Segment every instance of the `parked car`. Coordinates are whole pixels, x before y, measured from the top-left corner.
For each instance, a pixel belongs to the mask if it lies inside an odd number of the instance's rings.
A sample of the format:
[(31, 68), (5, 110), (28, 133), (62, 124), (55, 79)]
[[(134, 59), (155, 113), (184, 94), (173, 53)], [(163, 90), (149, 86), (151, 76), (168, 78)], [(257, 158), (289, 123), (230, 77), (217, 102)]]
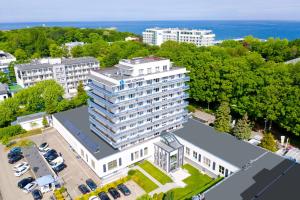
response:
[(9, 159), (16, 156), (21, 155), (22, 155), (22, 152), (9, 152), (7, 155), (8, 160)]
[(50, 162), (49, 164), (50, 164), (52, 168), (57, 166), (63, 163), (64, 161), (62, 157), (60, 156)]
[(19, 177), (26, 173), (29, 169), (30, 168), (28, 164), (27, 166), (23, 166), (18, 169), (14, 174), (15, 176)]
[(63, 163), (59, 165), (52, 168), (56, 173), (58, 173), (63, 170), (63, 169), (67, 167), (66, 164)]
[(86, 182), (86, 183), (88, 186), (92, 191), (96, 190), (97, 186), (95, 182), (91, 179), (87, 179)]
[(78, 186), (79, 191), (83, 194), (86, 194), (90, 192), (90, 190), (85, 186), (87, 185), (82, 184)]
[(46, 157), (46, 159), (49, 163), (55, 159), (59, 157), (60, 156), (56, 153), (54, 153)]
[(91, 198), (90, 196), (88, 200), (100, 200), (99, 197), (95, 196), (91, 196)]
[(120, 198), (120, 193), (114, 188), (109, 188), (108, 192), (109, 192), (114, 199)]
[(48, 192), (54, 190), (55, 188), (54, 184), (48, 184), (43, 186), (42, 187), (41, 185), (40, 190), (43, 194)]
[(25, 166), (29, 166), (30, 165), (26, 162), (22, 162), (18, 164), (13, 167), (14, 172), (15, 171), (18, 171), (21, 167)]
[(43, 196), (40, 190), (38, 189), (34, 189), (31, 193), (33, 197), (34, 200), (40, 200), (44, 197)]
[(37, 186), (37, 183), (36, 182), (32, 182), (28, 184), (23, 188), (23, 192), (28, 193), (29, 193), (34, 190)]
[(131, 193), (127, 186), (123, 184), (120, 184), (116, 187), (126, 196), (130, 195)]
[(35, 179), (31, 177), (26, 177), (28, 178), (23, 178), (22, 180), (17, 183), (19, 184), (17, 184), (20, 189), (22, 189), (28, 184), (34, 181)]
[(45, 142), (43, 143), (40, 145), (39, 145), (38, 149), (40, 150), (38, 151), (43, 151), (45, 149), (49, 146), (48, 143)]
[(45, 158), (53, 154), (57, 154), (57, 151), (53, 149), (48, 150), (50, 151), (46, 151), (48, 152), (43, 155)]
[(13, 164), (17, 162), (23, 158), (23, 155), (21, 154), (17, 154), (19, 155), (16, 155), (12, 157), (9, 158), (8, 163)]
[(100, 199), (101, 200), (110, 200), (109, 196), (104, 192), (100, 192), (98, 195)]
[(49, 151), (53, 149), (46, 147), (48, 148), (43, 149), (45, 150), (40, 151), (43, 156)]
[(22, 151), (21, 147), (15, 147), (11, 149), (10, 152), (11, 153), (22, 153)]

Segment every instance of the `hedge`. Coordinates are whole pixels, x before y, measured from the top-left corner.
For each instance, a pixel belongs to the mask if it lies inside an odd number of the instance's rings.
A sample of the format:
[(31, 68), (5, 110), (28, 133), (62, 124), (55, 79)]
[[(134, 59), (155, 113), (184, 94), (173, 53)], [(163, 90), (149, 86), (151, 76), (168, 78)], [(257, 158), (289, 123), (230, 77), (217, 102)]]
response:
[(5, 128), (0, 128), (0, 139), (2, 139), (4, 137), (10, 137), (18, 135), (27, 132), (19, 125), (12, 125), (14, 126), (3, 127)]

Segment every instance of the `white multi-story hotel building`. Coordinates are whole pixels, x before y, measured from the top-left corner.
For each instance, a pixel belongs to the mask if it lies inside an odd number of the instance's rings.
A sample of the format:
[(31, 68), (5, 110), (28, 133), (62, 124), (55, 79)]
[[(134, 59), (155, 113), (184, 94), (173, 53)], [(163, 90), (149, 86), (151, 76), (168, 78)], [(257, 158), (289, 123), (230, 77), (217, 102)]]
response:
[(52, 79), (60, 83), (67, 93), (76, 93), (77, 86), (80, 80), (86, 86), (88, 82), (88, 75), (91, 70), (99, 68), (99, 63), (96, 58), (88, 57), (82, 57), (80, 58), (46, 58), (35, 60), (30, 63), (26, 64), (20, 64), (15, 66), (15, 71), (17, 83), (22, 87), (26, 88), (35, 84), (43, 80), (48, 80)]
[(192, 43), (198, 46), (209, 46), (214, 45), (215, 34), (213, 34), (211, 30), (198, 30), (194, 29), (188, 30), (190, 29), (169, 28), (148, 28), (150, 29), (146, 29), (143, 33), (143, 42), (152, 45), (156, 45), (160, 46), (163, 43), (170, 40), (172, 41), (181, 42)]
[(188, 88), (185, 82), (190, 79), (186, 74), (187, 72), (185, 68), (173, 67), (169, 59), (158, 58), (154, 57), (148, 57), (146, 58), (136, 58), (129, 60), (122, 60), (113, 68), (95, 71), (91, 71), (90, 78), (90, 85), (89, 97), (90, 95), (89, 107), (91, 130), (93, 131), (115, 148), (124, 148), (154, 137), (165, 131), (174, 129), (180, 127), (187, 119), (187, 112), (185, 108), (188, 104), (184, 101), (188, 96), (185, 92)]
[(3, 71), (5, 73), (9, 73), (9, 64), (14, 61), (16, 61), (16, 58), (12, 55), (6, 52), (0, 50), (0, 71)]

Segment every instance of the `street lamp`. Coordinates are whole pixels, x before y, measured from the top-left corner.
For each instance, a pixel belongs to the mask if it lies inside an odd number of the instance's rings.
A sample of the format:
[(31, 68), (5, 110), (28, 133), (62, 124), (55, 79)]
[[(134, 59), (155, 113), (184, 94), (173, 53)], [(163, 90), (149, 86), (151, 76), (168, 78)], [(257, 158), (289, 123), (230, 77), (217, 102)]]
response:
[(264, 131), (266, 131), (267, 123), (267, 118), (264, 118), (265, 122), (264, 120), (265, 123), (264, 127)]

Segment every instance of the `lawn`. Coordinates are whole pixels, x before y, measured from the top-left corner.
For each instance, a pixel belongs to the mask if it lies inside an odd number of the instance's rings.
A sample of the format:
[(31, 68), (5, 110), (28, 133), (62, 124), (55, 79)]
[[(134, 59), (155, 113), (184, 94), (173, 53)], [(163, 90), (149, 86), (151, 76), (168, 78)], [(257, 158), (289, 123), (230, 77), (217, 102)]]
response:
[(134, 181), (147, 193), (149, 193), (159, 187), (147, 177), (141, 172), (138, 170), (130, 170), (128, 173), (128, 174), (131, 178)]
[(176, 200), (180, 200), (189, 199), (193, 196), (202, 192), (206, 190), (221, 180), (223, 178), (218, 178), (214, 180), (207, 175), (201, 173), (199, 170), (188, 164), (184, 164), (182, 168), (186, 169), (191, 175), (185, 179), (183, 181), (187, 184), (186, 187), (182, 188), (176, 188), (168, 192), (173, 192), (174, 194), (174, 199)]
[(172, 182), (172, 179), (164, 173), (159, 169), (153, 165), (148, 161), (144, 161), (142, 162), (138, 165), (142, 168), (154, 178), (162, 184), (164, 185), (164, 184)]

